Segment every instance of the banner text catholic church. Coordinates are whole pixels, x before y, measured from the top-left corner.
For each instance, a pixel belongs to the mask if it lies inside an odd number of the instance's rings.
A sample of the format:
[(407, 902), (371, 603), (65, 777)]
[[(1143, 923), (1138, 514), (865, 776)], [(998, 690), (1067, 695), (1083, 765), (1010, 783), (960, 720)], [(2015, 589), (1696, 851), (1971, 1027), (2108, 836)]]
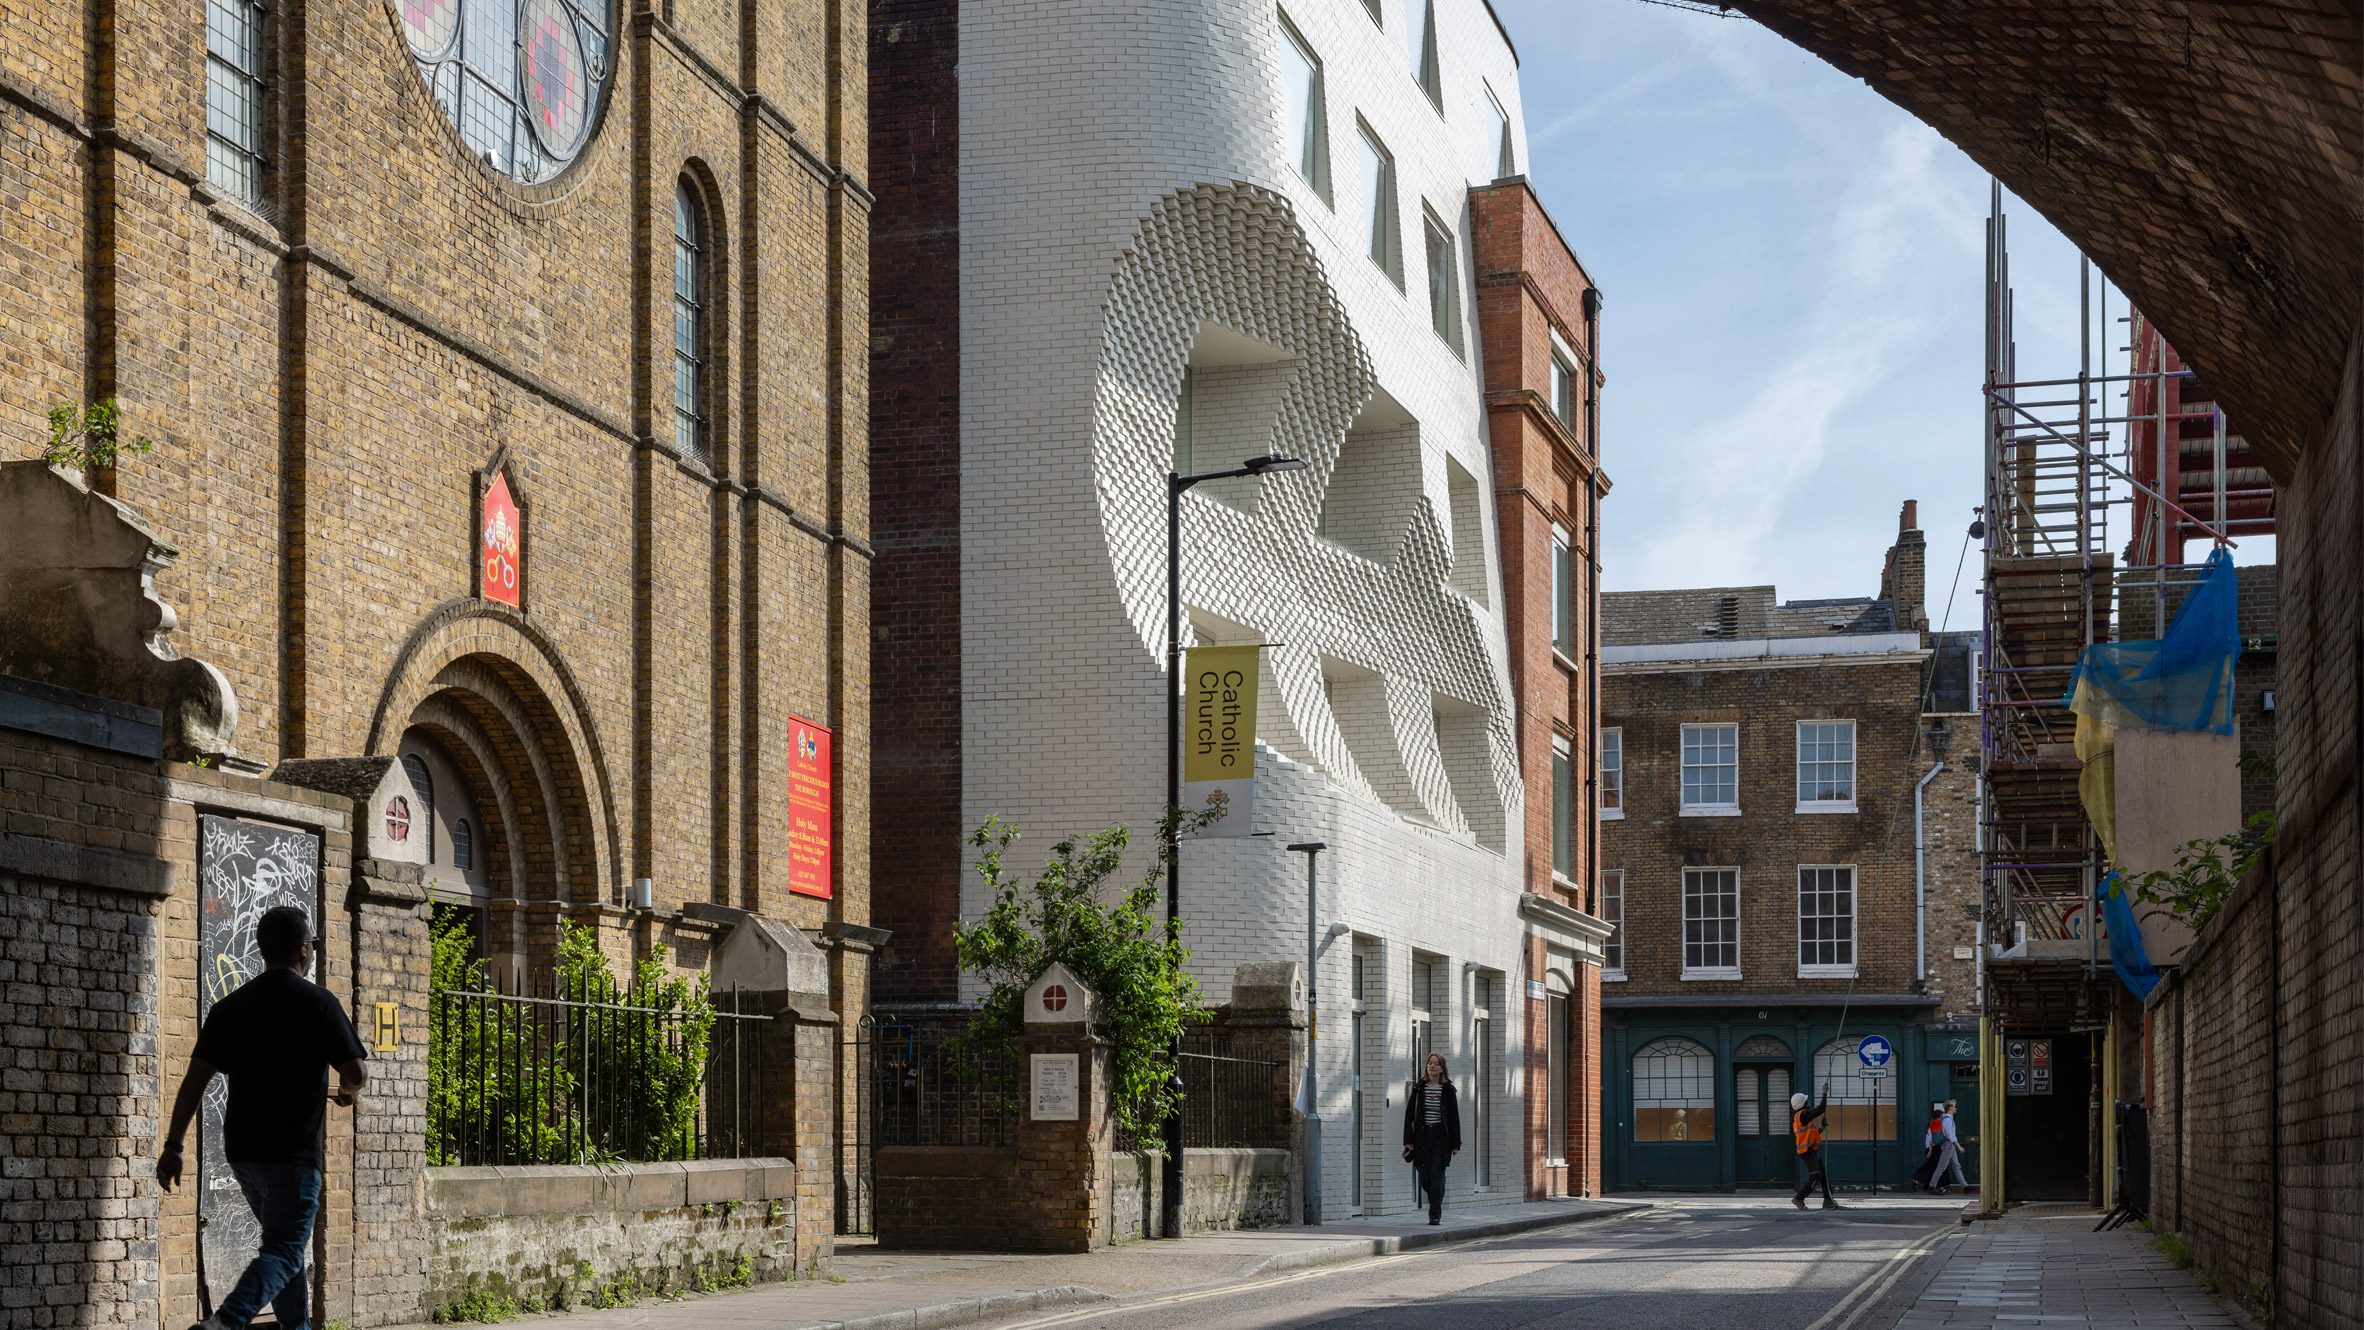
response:
[(1182, 808), (1189, 814), (1213, 810), (1218, 816), (1192, 834), (1202, 837), (1241, 837), (1253, 834), (1254, 766), (1259, 646), (1195, 646), (1186, 653), (1186, 676)]

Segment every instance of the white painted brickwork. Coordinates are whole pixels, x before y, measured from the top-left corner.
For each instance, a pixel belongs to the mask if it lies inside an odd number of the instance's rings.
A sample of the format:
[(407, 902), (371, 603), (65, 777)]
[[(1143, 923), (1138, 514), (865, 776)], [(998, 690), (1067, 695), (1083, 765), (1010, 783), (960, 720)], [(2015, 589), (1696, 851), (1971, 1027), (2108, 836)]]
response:
[[(1147, 865), (1163, 783), (1164, 470), (1170, 465), (1177, 394), (1199, 324), (1208, 320), (1278, 349), (1280, 362), (1194, 372), (1194, 465), (1205, 471), (1277, 448), (1311, 462), (1309, 471), (1192, 494), (1185, 502), (1184, 608), (1201, 640), (1266, 641), (1257, 821), (1273, 838), (1190, 844), (1183, 853), (1185, 937), (1209, 1000), (1224, 1001), (1237, 963), (1303, 959), (1304, 863), (1285, 843), (1325, 840), (1321, 913), (1382, 944), (1367, 982), (1366, 1201), (1376, 1211), (1413, 1205), (1412, 1171), (1398, 1158), (1414, 950), (1444, 958), (1435, 1042), (1467, 1076), (1471, 967), (1495, 972), (1498, 993), (1521, 992), (1519, 863), (1501, 848), (1522, 817), (1474, 326), (1465, 189), (1496, 174), (1490, 90), (1509, 113), (1524, 162), (1515, 62), (1482, 0), (1435, 0), (1446, 112), (1441, 116), (1413, 80), (1404, 0), (1383, 0), (1384, 26), (1357, 0), (1289, 0), (1280, 7), (1322, 60), (1333, 205), (1296, 176), (1281, 122), (1279, 30), (1271, 0), (1145, 0), (1131, 5), (975, 0), (961, 15), (964, 816), (1001, 815), (1029, 833), (1012, 866), (1031, 868), (1056, 839), (1122, 821), (1136, 831), (1135, 865)], [(1329, 1214), (1348, 1213), (1348, 938), (1327, 944), (1319, 971)], [(1404, 286), (1369, 261), (1358, 118), (1395, 156)], [(1425, 208), (1454, 226), (1465, 359), (1431, 329), (1421, 220)], [(1356, 442), (1378, 465), (1342, 485), (1336, 541), (1314, 531), (1342, 442), (1378, 389), (1416, 424), (1389, 417)], [(1517, 1196), (1521, 1089), (1511, 1069), (1494, 1088), (1495, 1188)], [(1493, 1026), (1514, 1069), (1524, 1022), (1498, 998)]]

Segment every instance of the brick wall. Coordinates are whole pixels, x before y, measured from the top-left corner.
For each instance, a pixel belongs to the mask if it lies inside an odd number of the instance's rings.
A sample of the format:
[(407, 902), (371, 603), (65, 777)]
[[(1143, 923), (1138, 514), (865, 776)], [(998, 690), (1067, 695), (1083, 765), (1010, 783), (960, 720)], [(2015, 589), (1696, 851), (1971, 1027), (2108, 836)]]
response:
[[(89, 889), (0, 872), (0, 893), (10, 904), (0, 915), (0, 1118), (0, 1155), (8, 1160), (0, 1193), (0, 1327), (153, 1326), (159, 1321), (161, 1272), (156, 1191), (147, 1174), (154, 1137), (158, 1070), (155, 1052), (163, 902), (154, 895)], [(30, 773), (0, 760), (0, 799)]]
[(880, 998), (889, 1001), (942, 1001), (958, 997), (951, 932), (960, 893), (961, 793), (961, 580), (958, 16), (957, 0), (878, 0), (870, 14), (870, 181), (880, 200), (873, 236), (871, 458), (875, 617), (873, 627), (874, 765), (881, 788), (893, 793), (895, 816), (873, 828), (874, 923), (893, 932), (892, 950), (879, 967)]
[(2364, 520), (2364, 329), (2360, 325), (2350, 349), (2338, 408), (2283, 490), (2279, 547), (2281, 712), (2276, 751), (2278, 834), (2271, 858), (2206, 930), (2185, 962), (2151, 1000), (2154, 1194), (2169, 1224), (2189, 1237), (2202, 1266), (2238, 1293), (2265, 1285), (2275, 1326), (2315, 1330), (2364, 1322), (2364, 1196), (2354, 1185), (2364, 1127), (2364, 897), (2358, 886), (2364, 855), (2364, 614), (2354, 588), (2364, 584), (2364, 547), (2352, 537)]
[(875, 1150), (872, 1163), (875, 1192), (875, 1228), (880, 1247), (896, 1249), (1011, 1250), (1017, 1234), (1011, 1221), (1020, 1188), (1016, 1147), (947, 1147), (883, 1146)]
[[(1185, 1154), (1184, 1228), (1189, 1234), (1278, 1227), (1297, 1222), (1302, 1183), (1290, 1150), (1193, 1148)], [(1161, 1212), (1163, 1189), (1163, 1156), (1119, 1151), (1113, 1155), (1109, 1184), (1113, 1241), (1119, 1243), (1152, 1235)]]
[[(1612, 666), (1604, 674), (1603, 724), (1623, 727), (1627, 816), (1604, 824), (1604, 869), (1624, 871), (1624, 974), (1611, 995), (1678, 994), (1712, 1004), (1719, 992), (1910, 993), (1915, 976), (1913, 788), (1932, 761), (1916, 735), (1923, 660), (1908, 654), (1826, 665), (1690, 669)], [(1682, 981), (1682, 872), (1686, 866), (1739, 868), (1741, 983)], [(1856, 870), (1857, 978), (1807, 979), (1798, 977), (1798, 866), (1853, 865)], [(1850, 813), (1796, 813), (1796, 722), (1808, 718), (1855, 720), (1857, 809)], [(1704, 722), (1737, 722), (1740, 817), (1679, 817), (1681, 725)]]

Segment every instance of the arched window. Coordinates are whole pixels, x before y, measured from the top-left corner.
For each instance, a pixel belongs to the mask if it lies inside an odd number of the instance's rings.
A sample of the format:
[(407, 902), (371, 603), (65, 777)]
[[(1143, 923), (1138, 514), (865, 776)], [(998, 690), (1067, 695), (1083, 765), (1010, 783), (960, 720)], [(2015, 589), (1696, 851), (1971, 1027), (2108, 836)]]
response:
[(1847, 1037), (1826, 1043), (1815, 1053), (1814, 1068), (1817, 1093), (1827, 1092), (1829, 1108), (1824, 1127), (1826, 1139), (1833, 1141), (1866, 1140), (1894, 1140), (1896, 1135), (1896, 1087), (1886, 1079), (1866, 1078), (1857, 1055), (1858, 1037)]
[(1771, 1035), (1759, 1034), (1750, 1037), (1737, 1047), (1733, 1055), (1735, 1061), (1788, 1061), (1791, 1056), (1790, 1048), (1784, 1041)]
[(469, 819), (459, 818), (453, 825), (451, 840), (452, 867), (464, 872), (473, 871), (473, 832)]
[(423, 758), (413, 753), (405, 753), (400, 760), (420, 803), (419, 814), (416, 824), (424, 828), (425, 843), (424, 850), (430, 862), (434, 859), (435, 848), (433, 815), (435, 799), (433, 779)]
[(1632, 1069), (1635, 1110), (1634, 1139), (1639, 1142), (1707, 1141), (1715, 1139), (1714, 1055), (1702, 1045), (1682, 1038), (1665, 1038), (1646, 1045), (1634, 1055)]
[(674, 233), (674, 287), (675, 443), (682, 456), (706, 458), (707, 270), (706, 215), (691, 181), (685, 177), (677, 185)]

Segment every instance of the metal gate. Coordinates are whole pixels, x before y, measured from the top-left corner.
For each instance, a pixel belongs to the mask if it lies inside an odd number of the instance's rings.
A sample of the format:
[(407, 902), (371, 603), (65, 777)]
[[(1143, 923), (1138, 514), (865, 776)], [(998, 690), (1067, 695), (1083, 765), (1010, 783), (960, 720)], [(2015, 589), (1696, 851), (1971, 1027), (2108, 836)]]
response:
[(878, 1033), (876, 1015), (864, 1015), (853, 1025), (851, 1035), (841, 1046), (840, 1072), (844, 1086), (838, 1145), (836, 1213), (836, 1232), (841, 1235), (874, 1235), (875, 1219), (872, 1161), (875, 1137)]

